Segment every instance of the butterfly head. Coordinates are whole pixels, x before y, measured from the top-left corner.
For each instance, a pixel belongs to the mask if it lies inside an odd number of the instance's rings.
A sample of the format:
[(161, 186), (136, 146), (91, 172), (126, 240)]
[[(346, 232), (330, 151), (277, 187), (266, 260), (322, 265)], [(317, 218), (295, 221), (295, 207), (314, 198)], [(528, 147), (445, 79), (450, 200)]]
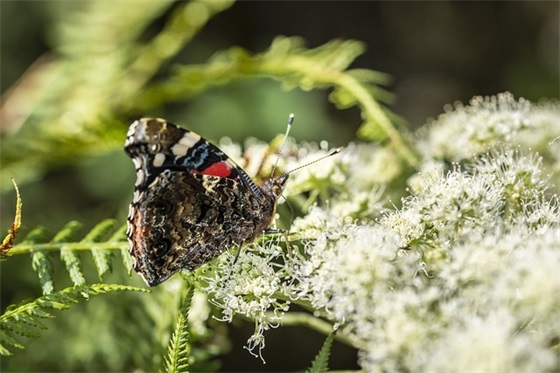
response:
[(277, 177), (273, 177), (266, 182), (265, 185), (267, 189), (271, 191), (276, 198), (277, 199), (280, 197), (283, 191), (287, 181), (289, 177), (289, 174), (284, 174), (282, 175)]

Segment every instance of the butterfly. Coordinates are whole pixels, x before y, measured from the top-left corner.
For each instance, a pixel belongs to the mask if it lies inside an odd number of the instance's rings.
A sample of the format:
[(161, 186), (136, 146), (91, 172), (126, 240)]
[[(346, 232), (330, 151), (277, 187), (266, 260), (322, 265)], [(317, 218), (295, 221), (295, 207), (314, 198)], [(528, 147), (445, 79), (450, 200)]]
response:
[(278, 201), (290, 174), (273, 177), (258, 186), (246, 172), (221, 150), (194, 132), (179, 127), (163, 119), (143, 118), (132, 123), (129, 128), (124, 148), (126, 153), (131, 157), (136, 170), (136, 179), (133, 198), (129, 208), (127, 232), (130, 253), (134, 260), (133, 268), (149, 286), (158, 285), (180, 270), (193, 270), (217, 257), (232, 246), (241, 246), (253, 241), (268, 228), (273, 219)]

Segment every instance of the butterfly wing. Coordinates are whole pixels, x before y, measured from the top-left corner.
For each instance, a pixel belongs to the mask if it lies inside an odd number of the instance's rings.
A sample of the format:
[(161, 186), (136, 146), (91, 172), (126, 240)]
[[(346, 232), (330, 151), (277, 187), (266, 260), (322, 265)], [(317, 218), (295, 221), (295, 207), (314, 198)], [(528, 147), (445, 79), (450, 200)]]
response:
[(205, 174), (234, 179), (238, 179), (240, 167), (235, 164), (224, 152), (194, 132), (183, 129), (162, 119), (155, 119), (145, 118), (136, 121), (130, 126), (125, 145), (125, 151), (132, 158), (139, 176), (136, 183), (137, 187), (151, 185), (158, 174), (165, 170), (186, 171), (196, 174)]
[(127, 236), (130, 243), (129, 252), (135, 260), (134, 268), (150, 286), (157, 285), (181, 269), (192, 270), (213, 259), (234, 244), (240, 245), (251, 241), (266, 228), (272, 217), (276, 200), (261, 194), (262, 190), (253, 183), (243, 170), (218, 148), (196, 134), (159, 119), (141, 119), (131, 124), (124, 150), (131, 156), (137, 172), (134, 196), (129, 210)]

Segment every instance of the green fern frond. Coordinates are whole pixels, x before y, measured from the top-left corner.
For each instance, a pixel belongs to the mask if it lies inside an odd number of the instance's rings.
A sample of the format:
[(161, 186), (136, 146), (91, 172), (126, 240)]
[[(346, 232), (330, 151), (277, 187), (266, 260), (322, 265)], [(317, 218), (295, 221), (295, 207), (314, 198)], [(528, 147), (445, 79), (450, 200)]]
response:
[(60, 257), (65, 266), (74, 285), (79, 286), (86, 283), (85, 277), (82, 266), (83, 259), (78, 255), (80, 251), (86, 250), (91, 252), (98, 275), (100, 279), (112, 269), (113, 250), (120, 250), (123, 254), (123, 263), (126, 269), (131, 269), (130, 257), (128, 253), (125, 234), (126, 226), (120, 228), (111, 234), (117, 224), (114, 220), (108, 219), (99, 223), (86, 234), (82, 240), (76, 240), (77, 236), (82, 227), (80, 223), (73, 221), (67, 223), (63, 229), (55, 234), (50, 241), (45, 228), (38, 228), (30, 232), (20, 244), (15, 245), (11, 251), (12, 255), (32, 253), (32, 265), (39, 278), (43, 294), (51, 294), (54, 290), (52, 256), (52, 251), (60, 251)]
[(188, 372), (189, 367), (188, 360), (190, 351), (189, 338), (188, 314), (189, 312), (193, 294), (193, 288), (189, 287), (186, 294), (177, 318), (175, 329), (169, 342), (163, 368), (162, 369), (163, 372)]
[(331, 349), (334, 338), (334, 333), (331, 333), (327, 338), (324, 343), (321, 349), (315, 358), (313, 362), (311, 368), (305, 371), (308, 373), (326, 373), (328, 370), (328, 366), (330, 354)]
[[(133, 260), (128, 251), (128, 245), (120, 245), (120, 249), (123, 266), (129, 270), (129, 277), (133, 266)], [(122, 227), (115, 232), (108, 242), (119, 242), (126, 241), (126, 235), (127, 225), (123, 225)]]
[(329, 99), (340, 108), (359, 106), (364, 121), (357, 133), (364, 138), (377, 141), (388, 140), (406, 162), (412, 165), (416, 164), (417, 158), (400, 133), (393, 125), (386, 109), (379, 103), (393, 97), (378, 85), (388, 81), (388, 75), (365, 69), (347, 70), (348, 66), (365, 50), (363, 43), (353, 40), (335, 40), (313, 49), (304, 48), (302, 39), (281, 37), (275, 39), (268, 50), (260, 54), (252, 54), (237, 46), (218, 54), (205, 65), (190, 65), (179, 67), (173, 76), (160, 85), (143, 91), (137, 101), (142, 103), (146, 108), (155, 108), (169, 101), (180, 100), (197, 95), (214, 85), (224, 85), (237, 80), (250, 78), (255, 76), (272, 78), (281, 81), (283, 86), (289, 89), (296, 87), (306, 90), (317, 89), (332, 89)]
[[(100, 281), (106, 273), (111, 271), (111, 260), (114, 253), (110, 250), (105, 250), (94, 245), (91, 249), (92, 255)], [(102, 242), (114, 229), (117, 224), (115, 220), (107, 219), (96, 225), (84, 238), (81, 242), (86, 243), (93, 243)]]
[[(64, 263), (72, 281), (75, 286), (85, 284), (85, 280), (78, 255), (70, 248), (64, 245), (60, 248), (60, 255), (63, 262)], [(75, 221), (71, 221), (59, 232), (55, 236), (51, 242), (57, 244), (69, 241), (73, 239), (82, 227), (82, 225)]]
[(62, 260), (65, 265), (67, 270), (74, 285), (78, 286), (86, 283), (79, 257), (78, 256), (75, 251), (65, 246), (61, 247), (60, 255)]
[[(54, 283), (52, 275), (53, 269), (50, 253), (44, 251), (31, 251), (32, 263), (32, 268), (38, 275), (41, 287), (44, 295), (51, 294), (54, 290)], [(24, 245), (28, 245), (32, 246), (37, 243), (45, 242), (49, 239), (49, 235), (47, 229), (43, 227), (38, 227), (29, 232), (19, 246)]]
[(11, 305), (0, 318), (0, 355), (12, 355), (10, 348), (24, 349), (24, 346), (14, 337), (19, 336), (30, 338), (36, 338), (40, 336), (40, 330), (45, 330), (48, 326), (41, 320), (49, 318), (53, 318), (52, 310), (65, 310), (76, 304), (82, 299), (88, 299), (89, 296), (115, 292), (130, 291), (149, 292), (149, 290), (137, 287), (112, 284), (92, 284), (66, 288), (58, 292), (52, 294), (44, 295), (32, 301), (25, 301), (18, 305)]
[(53, 269), (52, 260), (51, 262), (50, 254), (44, 251), (34, 251), (32, 254), (32, 267), (37, 274), (38, 275), (41, 288), (44, 295), (51, 294), (54, 290)]
[(50, 235), (49, 231), (45, 227), (39, 226), (29, 232), (25, 237), (20, 243), (20, 244), (16, 246), (27, 245), (33, 245), (33, 244), (45, 242), (49, 240)]

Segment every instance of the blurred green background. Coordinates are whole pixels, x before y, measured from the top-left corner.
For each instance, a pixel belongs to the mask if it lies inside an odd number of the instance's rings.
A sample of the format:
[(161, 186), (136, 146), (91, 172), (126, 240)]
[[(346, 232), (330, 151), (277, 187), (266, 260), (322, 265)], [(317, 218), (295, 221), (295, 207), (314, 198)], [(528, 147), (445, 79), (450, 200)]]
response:
[[(150, 80), (160, 79), (176, 64), (202, 64), (217, 52), (237, 45), (255, 53), (266, 50), (277, 35), (301, 36), (309, 47), (315, 47), (337, 38), (362, 40), (368, 49), (352, 66), (385, 72), (393, 76), (389, 89), (396, 94), (390, 109), (407, 120), (412, 130), (442, 112), (444, 105), (459, 101), (467, 102), (473, 95), (490, 95), (505, 91), (536, 101), (542, 98), (559, 99), (559, 3), (547, 1), (481, 2), (440, 1), (436, 2), (310, 1), (241, 1), (213, 17), (188, 44), (178, 49)], [(89, 44), (107, 45), (106, 56), (125, 54), (114, 41), (129, 32), (138, 34), (138, 40), (148, 40), (159, 32), (183, 3), (163, 2), (156, 8), (153, 2), (127, 1), (114, 8), (103, 1), (2, 1), (0, 5), (0, 88), (2, 95), (0, 131), (0, 152), (20, 126), (34, 126), (33, 121), (22, 121), (11, 113), (14, 91), (23, 87), (33, 100), (33, 82), (22, 77), (52, 60), (89, 55)], [(328, 101), (325, 91), (283, 90), (278, 82), (267, 79), (250, 79), (210, 89), (183, 101), (145, 109), (130, 103), (131, 109), (123, 108), (119, 115), (131, 120), (139, 116), (160, 116), (194, 130), (213, 141), (225, 136), (240, 142), (251, 136), (267, 141), (284, 131), (288, 113), (296, 113), (296, 123), (291, 134), (299, 141), (328, 141), (335, 147), (353, 140), (360, 121), (359, 109), (337, 110)], [(111, 144), (99, 144), (98, 151), (53, 162), (43, 173), (19, 184), (23, 200), (23, 232), (41, 224), (56, 232), (71, 218), (82, 222), (86, 229), (105, 218), (114, 218), (124, 224), (135, 178), (133, 166), (122, 150)], [(283, 371), (306, 368), (320, 347), (323, 337), (309, 331), (289, 328), (270, 331), (267, 336), (266, 367), (242, 349), (253, 327), (240, 322), (230, 327), (231, 348), (220, 369), (226, 371)], [(1, 267), (1, 301), (2, 311), (8, 304), (39, 295), (39, 287), (27, 257), (12, 259)], [(106, 58), (107, 65), (90, 65), (85, 57), (82, 65), (74, 64), (70, 73), (81, 78), (75, 84), (96, 88), (99, 93), (88, 103), (103, 108), (112, 105), (115, 99), (111, 94), (120, 84), (110, 58)], [(103, 362), (104, 353), (83, 351), (84, 356), (58, 364), (48, 360), (48, 354), (41, 355), (42, 361), (27, 361), (22, 370), (130, 370), (134, 365), (129, 361)], [(111, 17), (112, 8), (116, 13), (155, 12), (147, 26), (140, 31), (128, 26), (124, 17), (121, 28), (98, 30), (89, 17)], [(15, 200), (14, 190), (6, 189), (0, 196), (0, 228), (4, 234), (11, 222)], [(332, 369), (355, 367), (355, 352), (338, 344), (333, 351)], [(69, 101), (74, 93), (62, 90), (48, 98), (54, 103)], [(119, 141), (124, 142), (127, 127), (121, 124), (111, 127)], [(3, 370), (14, 370), (19, 364), (3, 361)], [(57, 338), (56, 331), (43, 338)], [(35, 351), (32, 345), (21, 355)], [(73, 38), (80, 43), (64, 45)], [(123, 303), (112, 295), (112, 303)]]

